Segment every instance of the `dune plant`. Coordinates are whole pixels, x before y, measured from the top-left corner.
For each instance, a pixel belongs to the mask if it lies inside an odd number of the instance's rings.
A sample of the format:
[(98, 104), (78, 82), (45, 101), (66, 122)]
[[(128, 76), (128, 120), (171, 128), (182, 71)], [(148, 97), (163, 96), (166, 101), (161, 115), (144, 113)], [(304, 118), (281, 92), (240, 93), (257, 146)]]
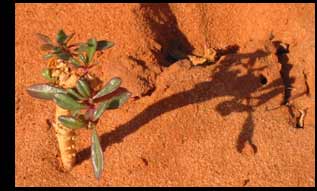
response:
[[(27, 91), (31, 96), (39, 99), (50, 100), (56, 104), (55, 120), (53, 124), (57, 138), (63, 166), (66, 171), (70, 170), (74, 165), (76, 161), (76, 149), (75, 145), (76, 135), (75, 130), (82, 128), (88, 128), (91, 132), (91, 154), (93, 167), (96, 178), (100, 178), (103, 168), (103, 155), (96, 128), (98, 121), (106, 109), (114, 109), (118, 108), (128, 100), (130, 92), (124, 88), (120, 87), (122, 80), (118, 77), (113, 78), (103, 86), (99, 78), (92, 74), (89, 69), (94, 66), (93, 59), (96, 51), (100, 51), (111, 47), (113, 43), (106, 41), (98, 41), (93, 38), (89, 39), (86, 43), (79, 43), (68, 45), (69, 40), (73, 35), (67, 36), (62, 30), (58, 32), (56, 37), (57, 45), (53, 45), (48, 37), (42, 34), (38, 34), (44, 45), (51, 48), (41, 48), (49, 52), (45, 56), (45, 60), (51, 54), (46, 68), (42, 72), (43, 77), (48, 80), (48, 83), (35, 84), (28, 87)], [(56, 47), (60, 47), (62, 51), (70, 56), (64, 57), (55, 51)], [(70, 51), (70, 47), (75, 49)]]

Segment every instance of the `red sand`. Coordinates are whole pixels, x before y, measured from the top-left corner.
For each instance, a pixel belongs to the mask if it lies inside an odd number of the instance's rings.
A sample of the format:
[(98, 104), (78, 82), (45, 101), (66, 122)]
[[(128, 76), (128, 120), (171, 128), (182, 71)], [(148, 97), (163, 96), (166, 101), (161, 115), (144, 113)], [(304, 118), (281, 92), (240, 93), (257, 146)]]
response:
[[(15, 175), (16, 186), (315, 186), (315, 64), (315, 4), (110, 4), (16, 4), (16, 87)], [(60, 172), (60, 161), (54, 129), (47, 129), (46, 119), (54, 119), (54, 103), (34, 99), (28, 95), (25, 90), (31, 84), (45, 82), (39, 73), (45, 66), (34, 34), (38, 32), (52, 36), (62, 27), (67, 33), (76, 32), (75, 41), (83, 41), (90, 37), (113, 41), (116, 45), (104, 53), (99, 60), (103, 63), (96, 71), (104, 81), (116, 75), (123, 78), (123, 86), (131, 90), (134, 96), (140, 96), (138, 100), (131, 99), (122, 109), (107, 112), (102, 118), (98, 127), (104, 149), (105, 167), (102, 178), (99, 182), (94, 179), (89, 153), (90, 139), (88, 131), (82, 129), (78, 143), (78, 163), (70, 173)], [(223, 56), (217, 63), (209, 66), (191, 67), (188, 60), (182, 60), (174, 63), (167, 60), (167, 49), (171, 41), (176, 39), (184, 43), (182, 47), (185, 51), (202, 54), (204, 45), (219, 48), (223, 48), (229, 45), (237, 45), (241, 48), (237, 53)], [(284, 98), (284, 84), (280, 74), (281, 64), (275, 54), (268, 53), (267, 43), (271, 33), (278, 40), (289, 45), (288, 61), (284, 63), (284, 77), (292, 82), (291, 102), (298, 109), (308, 108), (304, 128), (297, 129), (287, 107), (283, 106), (273, 110), (267, 110), (279, 105)], [(260, 74), (268, 80), (265, 85), (261, 85)], [(306, 81), (303, 72), (308, 76)], [(249, 98), (258, 96), (260, 99)]]

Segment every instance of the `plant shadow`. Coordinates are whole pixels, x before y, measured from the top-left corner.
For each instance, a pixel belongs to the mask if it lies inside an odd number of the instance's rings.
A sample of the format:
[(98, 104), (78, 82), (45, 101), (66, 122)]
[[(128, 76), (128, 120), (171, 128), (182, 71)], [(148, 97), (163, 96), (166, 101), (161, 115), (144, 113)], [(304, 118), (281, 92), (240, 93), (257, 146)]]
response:
[[(153, 53), (160, 62), (162, 66), (168, 66), (180, 59), (182, 59), (188, 54), (192, 52), (194, 48), (190, 43), (187, 38), (179, 28), (178, 25), (177, 19), (168, 3), (140, 3), (141, 12), (145, 22), (151, 31), (155, 41), (161, 45), (161, 52), (152, 51)], [(178, 53), (183, 56), (176, 58), (172, 55), (177, 55)]]
[[(223, 116), (229, 115), (233, 112), (246, 112), (248, 116), (237, 139), (236, 150), (241, 153), (246, 143), (250, 144), (256, 154), (257, 148), (252, 140), (254, 129), (253, 112), (255, 107), (258, 107), (279, 94), (284, 92), (283, 80), (280, 78), (271, 82), (266, 82), (261, 75), (255, 75), (260, 73), (266, 67), (258, 68), (253, 67), (258, 59), (268, 56), (270, 53), (260, 50), (249, 53), (237, 53), (238, 49), (233, 52), (229, 52), (220, 59), (211, 74), (211, 80), (197, 84), (190, 90), (174, 94), (151, 105), (125, 124), (121, 125), (111, 132), (101, 135), (100, 139), (103, 152), (109, 146), (116, 143), (120, 143), (125, 137), (133, 133), (146, 124), (155, 118), (167, 112), (192, 104), (204, 102), (216, 97), (229, 96), (233, 97), (231, 100), (222, 102), (216, 106), (215, 110)], [(90, 157), (90, 148), (85, 148), (77, 154), (77, 162), (80, 163)], [(252, 93), (258, 91), (258, 89), (267, 90), (258, 97), (252, 97)], [(237, 66), (246, 68), (244, 74), (241, 74), (239, 70), (235, 69)], [(251, 105), (251, 99), (257, 100), (256, 104)], [(241, 61), (247, 59), (247, 64)], [(241, 103), (245, 100), (245, 104)]]

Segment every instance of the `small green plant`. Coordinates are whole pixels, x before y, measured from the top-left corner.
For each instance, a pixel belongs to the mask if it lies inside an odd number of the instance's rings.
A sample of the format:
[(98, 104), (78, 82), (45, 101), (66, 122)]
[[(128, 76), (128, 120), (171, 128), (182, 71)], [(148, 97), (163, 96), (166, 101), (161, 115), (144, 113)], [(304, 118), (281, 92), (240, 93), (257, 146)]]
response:
[(76, 67), (88, 68), (93, 58), (96, 51), (101, 51), (108, 48), (112, 47), (113, 43), (109, 41), (103, 40), (98, 41), (94, 38), (89, 39), (84, 43), (76, 43), (70, 44), (70, 40), (74, 37), (75, 33), (68, 35), (61, 29), (56, 36), (56, 44), (53, 43), (51, 39), (47, 36), (40, 33), (36, 34), (39, 39), (42, 43), (41, 50), (48, 52), (42, 58), (47, 59), (54, 57), (54, 56), (60, 59), (67, 61), (72, 64)]
[[(74, 34), (67, 36), (62, 30), (57, 33), (56, 40), (58, 45), (54, 46), (46, 35), (38, 34), (41, 40), (46, 43), (41, 46), (43, 50), (51, 51), (44, 56), (47, 58), (52, 55), (48, 64), (48, 68), (44, 69), (42, 73), (43, 77), (49, 81), (48, 83), (34, 84), (27, 88), (27, 92), (33, 97), (40, 99), (51, 100), (56, 104), (56, 117), (54, 125), (64, 168), (69, 171), (73, 166), (75, 162), (75, 143), (76, 135), (74, 131), (81, 128), (88, 128), (91, 132), (91, 153), (93, 168), (97, 179), (100, 178), (103, 168), (103, 154), (96, 128), (99, 119), (106, 110), (118, 108), (126, 102), (130, 96), (130, 92), (127, 89), (120, 87), (122, 80), (118, 77), (114, 77), (102, 87), (98, 86), (94, 83), (98, 78), (89, 73), (89, 66), (91, 66), (95, 52), (112, 47), (113, 43), (106, 41), (97, 41), (93, 38), (84, 43), (79, 43), (68, 45), (67, 44)], [(81, 73), (75, 72), (79, 68), (83, 68), (85, 71)], [(69, 47), (77, 47), (71, 51)], [(75, 66), (70, 69), (69, 64)], [(67, 56), (61, 56), (62, 53)]]
[(100, 177), (103, 166), (103, 156), (96, 129), (96, 125), (99, 119), (107, 109), (114, 109), (118, 108), (128, 100), (130, 93), (125, 89), (120, 87), (121, 79), (117, 77), (113, 77), (101, 90), (95, 93), (91, 92), (91, 88), (85, 79), (80, 79), (77, 81), (76, 88), (70, 88), (66, 89), (58, 88), (48, 84), (40, 84), (34, 85), (28, 88), (28, 93), (32, 96), (41, 99), (52, 100), (61, 108), (71, 111), (71, 115), (60, 115), (58, 118), (59, 122), (68, 128), (72, 129), (87, 128), (92, 130), (92, 142), (91, 153), (95, 175), (98, 179)]

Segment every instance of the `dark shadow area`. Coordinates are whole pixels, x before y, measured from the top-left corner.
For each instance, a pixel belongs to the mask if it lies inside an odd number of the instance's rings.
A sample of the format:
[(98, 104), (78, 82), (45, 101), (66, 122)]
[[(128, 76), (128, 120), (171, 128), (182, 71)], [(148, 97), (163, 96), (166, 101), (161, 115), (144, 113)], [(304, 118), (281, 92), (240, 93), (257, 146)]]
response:
[[(266, 67), (258, 68), (253, 68), (254, 65), (257, 59), (268, 56), (270, 54), (262, 50), (258, 50), (254, 52), (245, 54), (233, 53), (226, 55), (219, 61), (211, 73), (212, 80), (203, 82), (195, 85), (193, 89), (175, 94), (161, 100), (151, 105), (125, 124), (121, 125), (111, 132), (103, 134), (100, 138), (103, 151), (109, 146), (116, 143), (120, 143), (125, 137), (133, 133), (146, 124), (157, 117), (167, 112), (192, 104), (204, 102), (216, 97), (227, 96), (233, 96), (232, 100), (226, 101), (221, 103), (216, 106), (216, 111), (223, 115), (223, 116), (231, 114), (233, 112), (245, 112), (249, 114), (238, 137), (236, 148), (240, 153), (247, 142), (251, 145), (255, 153), (257, 150), (256, 145), (252, 142), (252, 138), (254, 130), (254, 124), (252, 114), (254, 108), (265, 103), (272, 98), (283, 92), (283, 83), (281, 79), (276, 80), (272, 82), (267, 81), (264, 87), (262, 81), (263, 76), (257, 75), (254, 73), (264, 69)], [(77, 161), (80, 163), (90, 157), (90, 148), (86, 148), (78, 153)], [(257, 97), (251, 97), (251, 94), (259, 89), (269, 90)], [(240, 69), (233, 69), (233, 67), (238, 65), (243, 68), (247, 68), (247, 72), (242, 75)], [(250, 105), (250, 99), (256, 99), (257, 101), (255, 105)], [(248, 59), (248, 64), (242, 63), (242, 59)], [(246, 99), (246, 104), (241, 103)]]
[(252, 148), (254, 153), (257, 153), (257, 146), (253, 143), (252, 139), (254, 131), (254, 123), (252, 115), (252, 112), (248, 111), (248, 115), (247, 118), (244, 123), (241, 131), (238, 137), (236, 146), (237, 150), (237, 151), (241, 153), (244, 147), (247, 142)]
[(143, 70), (149, 70), (148, 66), (147, 66), (145, 61), (138, 59), (132, 56), (128, 56), (128, 59), (130, 59), (136, 63), (137, 65), (141, 66)]
[[(265, 69), (265, 67), (258, 68), (254, 68), (257, 59), (268, 56), (270, 54), (262, 50), (256, 50), (255, 52), (248, 54), (235, 54), (229, 55), (220, 61), (219, 68), (219, 72), (213, 73), (213, 79), (221, 78), (226, 79), (226, 88), (230, 91), (224, 95), (229, 95), (235, 97), (230, 100), (221, 103), (216, 106), (216, 111), (218, 111), (221, 115), (225, 116), (230, 114), (233, 112), (246, 112), (248, 116), (244, 123), (237, 140), (236, 145), (237, 151), (241, 153), (246, 143), (250, 144), (253, 149), (254, 153), (256, 153), (258, 149), (252, 140), (255, 125), (253, 119), (252, 115), (254, 108), (259, 106), (265, 103), (269, 100), (281, 93), (283, 93), (284, 88), (283, 85), (283, 81), (280, 79), (270, 82), (268, 82), (264, 75), (261, 74), (257, 76), (256, 74)], [(232, 66), (236, 65), (240, 65), (247, 70), (247, 74), (243, 75), (239, 75), (239, 70), (232, 70), (232, 68), (227, 66), (229, 63)], [(252, 97), (252, 93), (255, 93), (260, 87), (262, 91), (265, 90), (270, 89), (270, 91), (262, 94), (257, 97)], [(250, 102), (251, 99), (256, 99), (257, 101), (256, 105), (251, 105)], [(248, 62), (245, 64), (241, 64), (243, 59), (248, 59)], [(246, 100), (246, 104), (242, 104), (243, 100)]]
[[(284, 87), (284, 99), (281, 105), (285, 105), (288, 107), (288, 111), (293, 121), (295, 127), (298, 128), (297, 123), (298, 120), (296, 119), (295, 108), (290, 102), (290, 99), (292, 95), (292, 85), (295, 81), (295, 78), (290, 77), (290, 72), (293, 66), (289, 63), (289, 59), (287, 54), (289, 53), (289, 45), (280, 41), (272, 41), (272, 43), (276, 50), (275, 55), (277, 56), (278, 60), (278, 61), (281, 65), (281, 69), (280, 71), (281, 77), (283, 81)], [(296, 96), (300, 96), (302, 95), (298, 95)], [(292, 98), (295, 99), (295, 97)]]
[(142, 13), (146, 23), (148, 25), (154, 36), (154, 40), (162, 46), (162, 52), (153, 52), (156, 57), (160, 62), (164, 66), (168, 66), (180, 59), (183, 59), (189, 53), (193, 51), (193, 46), (189, 42), (185, 35), (180, 30), (178, 26), (177, 20), (170, 7), (168, 3), (141, 3), (141, 13)]
[(287, 54), (289, 53), (289, 45), (287, 44), (285, 44), (280, 41), (274, 41), (272, 42), (276, 50), (275, 56), (276, 55), (278, 59), (278, 61), (281, 65), (281, 69), (280, 73), (285, 87), (284, 98), (284, 102), (281, 104), (285, 105), (288, 104), (289, 100), (291, 96), (292, 84), (293, 84), (295, 79), (290, 77), (290, 72), (293, 66), (289, 63), (289, 59)]

